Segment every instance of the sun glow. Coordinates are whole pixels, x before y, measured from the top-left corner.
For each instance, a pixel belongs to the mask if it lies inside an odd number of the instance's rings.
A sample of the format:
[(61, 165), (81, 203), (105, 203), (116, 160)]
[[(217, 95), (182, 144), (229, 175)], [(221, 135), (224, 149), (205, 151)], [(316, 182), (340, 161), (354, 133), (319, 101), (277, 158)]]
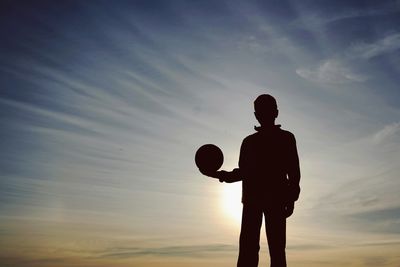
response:
[(232, 184), (224, 184), (222, 191), (222, 208), (225, 214), (229, 216), (230, 218), (234, 219), (234, 223), (240, 223), (241, 219), (242, 208), (241, 199), (241, 183), (236, 183)]

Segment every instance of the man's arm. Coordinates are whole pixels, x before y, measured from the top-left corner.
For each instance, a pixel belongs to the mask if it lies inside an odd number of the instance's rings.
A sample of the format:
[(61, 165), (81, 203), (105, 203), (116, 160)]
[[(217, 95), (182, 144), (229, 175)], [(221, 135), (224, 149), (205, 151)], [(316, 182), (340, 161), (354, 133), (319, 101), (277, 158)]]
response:
[(218, 171), (211, 173), (205, 173), (200, 170), (204, 175), (219, 179), (220, 182), (232, 183), (234, 182), (241, 181), (243, 178), (243, 168), (246, 164), (245, 162), (246, 158), (245, 153), (246, 155), (246, 138), (242, 143), (240, 151), (239, 162), (239, 168), (236, 168), (229, 172), (224, 170)]
[(239, 168), (235, 168), (233, 171), (229, 172), (223, 171), (219, 172), (220, 174), (220, 182), (224, 182), (231, 183), (235, 182), (240, 181), (243, 179), (243, 173), (246, 168), (246, 160), (248, 160), (248, 155), (246, 155), (248, 152), (247, 146), (248, 148), (247, 142), (247, 138), (245, 138), (242, 143), (241, 145), (239, 159)]
[(231, 183), (236, 182), (241, 180), (240, 171), (240, 169), (239, 168), (235, 168), (235, 169), (231, 171), (227, 171), (223, 170), (210, 173), (211, 172), (205, 172), (200, 169), (199, 169), (202, 174), (210, 177), (219, 179), (220, 182), (224, 182)]
[(300, 180), (300, 172), (299, 159), (296, 145), (296, 141), (294, 135), (290, 135), (289, 152), (289, 157), (288, 168), (287, 173), (288, 171), (289, 189), (289, 196), (290, 200), (294, 202), (294, 201), (298, 200), (300, 192), (300, 188), (299, 184)]
[(231, 171), (232, 172), (224, 171), (219, 171), (217, 172), (219, 177), (218, 177), (220, 182), (232, 183), (235, 182), (240, 181), (242, 180), (239, 168), (236, 168)]

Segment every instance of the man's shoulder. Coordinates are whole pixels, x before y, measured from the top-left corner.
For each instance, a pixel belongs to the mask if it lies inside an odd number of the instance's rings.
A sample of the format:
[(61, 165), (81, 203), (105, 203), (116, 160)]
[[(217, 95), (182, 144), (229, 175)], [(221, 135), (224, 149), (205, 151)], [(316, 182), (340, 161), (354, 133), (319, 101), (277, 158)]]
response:
[(282, 135), (288, 138), (293, 139), (295, 138), (295, 135), (291, 132), (287, 130), (281, 129), (280, 128), (281, 135)]
[(243, 139), (245, 140), (250, 140), (255, 138), (259, 133), (257, 132), (253, 132), (255, 133), (250, 134)]
[[(295, 135), (291, 132), (290, 131), (279, 128), (276, 129), (275, 136), (276, 136), (280, 139), (285, 142), (295, 143)], [(242, 143), (244, 144), (257, 143), (261, 140), (265, 138), (265, 134), (264, 136), (262, 132), (257, 131), (256, 132), (249, 135), (244, 138)]]
[(280, 129), (281, 134), (280, 132), (280, 134), (283, 141), (284, 139), (284, 142), (291, 145), (292, 144), (294, 144), (295, 146), (296, 142), (295, 135), (291, 132), (287, 130)]
[(259, 134), (259, 132), (254, 132), (256, 133), (253, 133), (247, 136), (243, 139), (243, 143), (252, 141), (253, 140), (257, 139), (257, 137)]

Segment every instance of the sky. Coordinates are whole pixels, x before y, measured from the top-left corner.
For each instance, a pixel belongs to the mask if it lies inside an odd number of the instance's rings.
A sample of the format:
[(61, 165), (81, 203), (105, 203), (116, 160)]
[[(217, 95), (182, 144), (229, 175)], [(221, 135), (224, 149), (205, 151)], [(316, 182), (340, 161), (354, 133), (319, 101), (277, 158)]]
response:
[[(300, 199), (296, 202), (294, 214), (287, 221), (287, 255), (289, 266), (298, 267), (335, 266), (400, 266), (400, 181), (398, 175), (400, 171), (400, 1), (384, 1), (106, 1), (2, 1), (0, 11), (0, 145), (0, 266), (24, 266), (122, 266), (158, 267), (163, 266), (235, 266), (240, 226), (240, 183), (224, 184), (201, 175), (194, 164), (194, 153), (202, 144), (213, 143), (222, 149), (225, 159), (222, 169), (229, 170), (236, 168), (242, 139), (254, 132), (253, 100), (260, 94), (269, 93), (277, 99), (279, 110), (277, 122), (296, 135), (302, 174)], [(261, 264), (265, 266), (269, 260), (264, 232), (261, 247)]]

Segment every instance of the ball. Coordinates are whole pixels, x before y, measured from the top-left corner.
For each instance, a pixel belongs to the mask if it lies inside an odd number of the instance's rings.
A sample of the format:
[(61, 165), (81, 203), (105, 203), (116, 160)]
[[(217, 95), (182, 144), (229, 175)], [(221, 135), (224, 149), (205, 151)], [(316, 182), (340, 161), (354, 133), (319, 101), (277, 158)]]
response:
[(198, 149), (195, 155), (195, 162), (198, 168), (205, 173), (214, 172), (216, 171), (222, 166), (224, 158), (221, 149), (217, 146), (213, 144), (205, 144)]

